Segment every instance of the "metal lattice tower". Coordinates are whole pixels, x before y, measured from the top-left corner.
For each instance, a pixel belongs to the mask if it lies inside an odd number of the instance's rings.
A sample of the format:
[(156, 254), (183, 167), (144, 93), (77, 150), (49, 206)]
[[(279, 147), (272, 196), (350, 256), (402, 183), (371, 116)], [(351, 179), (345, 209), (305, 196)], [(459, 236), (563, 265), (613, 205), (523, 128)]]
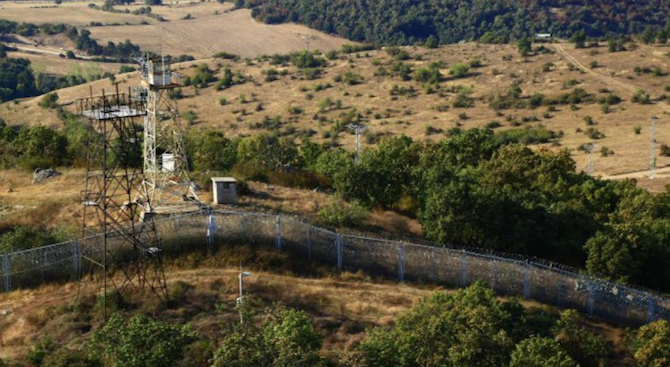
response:
[(144, 118), (144, 133), (143, 156), (144, 181), (142, 185), (141, 200), (146, 213), (166, 214), (199, 210), (203, 207), (195, 190), (195, 185), (188, 177), (188, 163), (184, 147), (182, 130), (179, 121), (179, 114), (176, 103), (171, 96), (171, 92), (180, 86), (174, 79), (169, 63), (162, 57), (147, 57), (136, 60), (140, 63), (141, 89), (141, 100), (146, 103), (146, 114)]
[(656, 125), (658, 121), (658, 118), (652, 116), (651, 121), (651, 127), (650, 150), (650, 171), (649, 178), (653, 180), (655, 176), (656, 160), (656, 141), (655, 137), (656, 131)]
[(596, 144), (590, 143), (587, 147), (589, 154), (588, 174), (589, 176), (593, 176), (594, 168), (594, 152), (596, 148)]
[(87, 168), (84, 189), (81, 196), (83, 207), (83, 241), (92, 241), (85, 252), (80, 255), (83, 264), (82, 271), (88, 271), (89, 275), (98, 279), (102, 290), (103, 316), (107, 320), (107, 299), (111, 289), (120, 297), (129, 288), (143, 290), (148, 287), (163, 301), (167, 301), (167, 290), (163, 269), (158, 237), (152, 216), (142, 215), (142, 208), (133, 198), (140, 188), (143, 178), (140, 166), (141, 134), (135, 123), (136, 119), (146, 114), (144, 104), (134, 99), (130, 91), (126, 94), (119, 93), (117, 85), (115, 94), (107, 95), (103, 90), (101, 96), (92, 96), (78, 100), (78, 114), (88, 118), (90, 125), (90, 137), (87, 152)]
[(350, 124), (346, 126), (355, 133), (355, 140), (356, 156), (355, 158), (357, 163), (359, 162), (361, 149), (360, 138), (362, 132), (367, 129), (367, 127), (363, 125), (357, 124)]

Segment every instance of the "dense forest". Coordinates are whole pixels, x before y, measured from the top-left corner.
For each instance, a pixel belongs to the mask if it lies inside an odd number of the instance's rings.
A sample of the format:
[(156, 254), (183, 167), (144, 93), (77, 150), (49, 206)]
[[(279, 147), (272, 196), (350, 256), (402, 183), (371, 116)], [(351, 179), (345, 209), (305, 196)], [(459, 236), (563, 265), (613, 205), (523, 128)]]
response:
[(660, 29), (665, 26), (667, 13), (670, 9), (670, 4), (664, 1), (608, 0), (587, 1), (559, 0), (389, 0), (382, 1), (366, 0), (345, 0), (336, 2), (325, 0), (238, 0), (237, 5), (252, 8), (254, 17), (268, 23), (296, 22), (330, 33), (334, 33), (353, 40), (374, 43), (378, 45), (393, 44), (413, 44), (434, 36), (443, 44), (454, 43), (464, 40), (479, 40), (485, 42), (504, 43), (540, 32), (547, 32), (559, 37), (569, 38), (575, 32), (583, 29), (590, 37), (603, 37), (612, 34), (640, 34), (649, 26)]

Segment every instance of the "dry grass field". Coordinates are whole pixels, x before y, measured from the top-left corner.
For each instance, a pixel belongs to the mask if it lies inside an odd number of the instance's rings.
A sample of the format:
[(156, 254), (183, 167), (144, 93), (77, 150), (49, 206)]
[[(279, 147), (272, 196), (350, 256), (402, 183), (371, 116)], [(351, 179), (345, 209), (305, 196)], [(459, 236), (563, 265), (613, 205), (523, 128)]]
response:
[(22, 22), (39, 24), (50, 23), (63, 23), (78, 26), (84, 26), (88, 25), (92, 22), (97, 22), (105, 24), (139, 24), (144, 21), (151, 22), (151, 18), (129, 14), (108, 13), (89, 8), (87, 4), (92, 3), (102, 6), (103, 1), (85, 1), (65, 2), (59, 7), (55, 5), (52, 1), (0, 1), (0, 18), (17, 22)]
[[(575, 68), (558, 53), (547, 53), (524, 59), (518, 56), (515, 47), (504, 45), (463, 44), (446, 46), (433, 50), (412, 47), (405, 49), (415, 58), (406, 61), (415, 70), (438, 60), (444, 64), (442, 88), (448, 90), (461, 86), (472, 90), (474, 108), (453, 108), (456, 93), (426, 93), (421, 84), (415, 81), (402, 81), (399, 77), (374, 75), (381, 65), (389, 71), (395, 62), (386, 51), (372, 51), (330, 60), (318, 79), (308, 80), (293, 66), (272, 66), (268, 61), (238, 62), (223, 60), (196, 61), (177, 65), (176, 70), (184, 76), (194, 74), (196, 65), (206, 62), (219, 78), (226, 66), (246, 76), (251, 81), (220, 91), (215, 90), (213, 82), (206, 88), (187, 87), (183, 89), (184, 98), (178, 101), (181, 113), (192, 112), (196, 117), (189, 129), (219, 128), (228, 136), (249, 135), (271, 130), (256, 127), (266, 117), (281, 117), (280, 133), (298, 136), (311, 133), (316, 141), (330, 141), (334, 125), (347, 113), (355, 110), (369, 129), (367, 135), (370, 139), (387, 134), (406, 134), (418, 139), (441, 139), (452, 128), (484, 127), (493, 121), (501, 125), (498, 130), (527, 126), (544, 126), (560, 135), (555, 142), (537, 148), (570, 149), (580, 171), (588, 168), (588, 154), (576, 149), (581, 145), (592, 141), (599, 148), (606, 147), (613, 153), (606, 157), (598, 153), (594, 155), (594, 170), (596, 175), (605, 176), (641, 171), (637, 176), (643, 177), (649, 161), (650, 117), (659, 117), (656, 141), (660, 144), (670, 144), (670, 129), (668, 125), (668, 112), (655, 104), (643, 105), (631, 102), (632, 93), (627, 89)], [(588, 65), (594, 60), (600, 65), (594, 72), (649, 91), (653, 98), (662, 97), (670, 83), (670, 76), (637, 75), (633, 70), (635, 66), (657, 67), (670, 72), (670, 59), (666, 54), (670, 48), (642, 46), (637, 50), (612, 54), (601, 48), (576, 50), (569, 44), (565, 48), (575, 58)], [(566, 105), (559, 105), (553, 110), (546, 108), (495, 111), (489, 107), (488, 98), (496, 94), (504, 94), (514, 80), (520, 81), (523, 99), (537, 92), (553, 98), (579, 87), (598, 98), (614, 92), (623, 102), (610, 107), (609, 112), (604, 114), (599, 103), (581, 104), (574, 110)], [(36, 99), (0, 105), (0, 116), (12, 124), (42, 124), (56, 127), (61, 124), (55, 113), (38, 107)], [(88, 94), (90, 85), (96, 91), (113, 88), (109, 80), (104, 80), (59, 91), (60, 101), (66, 104)], [(458, 62), (470, 62), (478, 59), (483, 65), (472, 70), (466, 78), (456, 79), (448, 76), (448, 66)], [(668, 181), (666, 171), (653, 180), (640, 179), (641, 184), (655, 191), (661, 190)], [(360, 75), (363, 83), (356, 85), (335, 82), (335, 78), (350, 72)], [(392, 96), (390, 92), (394, 85), (416, 90), (414, 96)], [(131, 73), (117, 77), (122, 89), (138, 82), (135, 74)], [(352, 149), (354, 141), (352, 133), (339, 133), (337, 143)], [(287, 73), (268, 83), (265, 73), (272, 68)], [(594, 141), (585, 132), (592, 126), (605, 136)], [(670, 157), (658, 157), (657, 167), (670, 166)], [(340, 101), (340, 108), (325, 105), (327, 99), (333, 102)], [(591, 116), (595, 124), (587, 127), (584, 118)]]
[[(305, 311), (324, 340), (323, 351), (325, 355), (337, 356), (339, 352), (353, 350), (364, 336), (367, 327), (392, 325), (397, 315), (407, 310), (420, 300), (441, 288), (427, 285), (419, 286), (371, 279), (363, 273), (332, 274), (328, 269), (303, 267), (303, 271), (310, 271), (316, 274), (308, 277), (292, 273), (290, 262), (286, 256), (273, 251), (255, 251), (244, 248), (221, 249), (214, 257), (203, 259), (201, 255), (190, 255), (168, 263), (166, 271), (167, 282), (170, 289), (184, 289), (184, 283), (189, 287), (183, 294), (172, 293), (172, 300), (177, 304), (167, 309), (163, 308), (152, 295), (131, 294), (131, 313), (150, 315), (180, 323), (189, 322), (196, 332), (212, 341), (220, 338), (224, 322), (236, 322), (238, 316), (234, 308), (237, 291), (237, 261), (243, 261), (246, 270), (252, 271), (252, 276), (245, 282), (245, 292), (252, 302), (262, 308), (277, 302)], [(95, 281), (86, 281), (81, 288), (75, 283), (60, 285), (46, 285), (34, 290), (21, 290), (0, 296), (0, 358), (22, 359), (31, 347), (45, 335), (49, 335), (60, 344), (79, 349), (90, 336), (90, 331), (100, 327), (100, 313), (94, 308), (96, 288)], [(587, 326), (613, 341), (617, 347), (622, 343), (624, 331), (596, 321), (589, 321)], [(558, 310), (536, 303), (523, 301), (523, 305), (529, 309), (557, 315)], [(282, 264), (283, 270), (268, 270), (268, 264)]]
[[(251, 16), (250, 10), (246, 9), (231, 11), (231, 4), (203, 3), (194, 5), (165, 8), (157, 8), (154, 13), (163, 15), (171, 21), (139, 26), (95, 27), (90, 29), (94, 38), (103, 41), (122, 42), (128, 38), (145, 50), (160, 52), (161, 46), (164, 53), (174, 55), (188, 54), (198, 58), (207, 58), (222, 50), (245, 57), (253, 57), (278, 53), (283, 54), (308, 48), (326, 51), (340, 48), (343, 44), (352, 42), (316, 31), (303, 26), (294, 24), (268, 25), (255, 21)], [(193, 19), (187, 20), (180, 20), (189, 13)]]
[(31, 66), (34, 72), (59, 75), (79, 75), (85, 77), (97, 74), (101, 74), (107, 72), (114, 74), (118, 73), (122, 64), (118, 63), (106, 63), (81, 60), (74, 60), (46, 55), (23, 52), (10, 52), (9, 56), (15, 58), (25, 58), (31, 60)]

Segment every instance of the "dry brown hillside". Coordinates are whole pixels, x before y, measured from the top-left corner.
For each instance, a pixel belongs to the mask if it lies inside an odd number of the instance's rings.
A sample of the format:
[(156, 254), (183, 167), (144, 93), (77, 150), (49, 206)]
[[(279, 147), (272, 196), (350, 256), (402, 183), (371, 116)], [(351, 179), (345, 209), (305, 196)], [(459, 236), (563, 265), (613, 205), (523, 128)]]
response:
[[(606, 177), (625, 173), (640, 180), (644, 186), (659, 191), (667, 182), (668, 169), (660, 170), (655, 180), (644, 179), (649, 162), (650, 117), (658, 116), (657, 144), (670, 144), (670, 131), (667, 111), (659, 105), (632, 103), (633, 90), (644, 88), (655, 98), (665, 98), (665, 90), (670, 87), (670, 59), (667, 55), (670, 48), (643, 46), (634, 51), (609, 53), (605, 47), (575, 50), (571, 44), (562, 46), (572, 60), (557, 52), (543, 53), (525, 58), (520, 57), (515, 47), (507, 45), (485, 45), (472, 43), (446, 46), (431, 50), (417, 47), (405, 47), (411, 58), (404, 61), (415, 71), (434, 62), (442, 62), (440, 89), (431, 92), (415, 80), (403, 81), (398, 75), (377, 76), (381, 67), (391, 73), (396, 61), (385, 49), (341, 56), (329, 61), (319, 77), (310, 80), (306, 73), (289, 64), (273, 66), (268, 59), (234, 61), (215, 59), (180, 64), (175, 67), (184, 77), (195, 74), (197, 65), (204, 63), (221, 79), (225, 67), (246, 78), (246, 82), (218, 91), (214, 82), (203, 88), (184, 87), (179, 107), (183, 115), (190, 115), (189, 129), (217, 128), (230, 137), (274, 131), (300, 139), (306, 135), (317, 141), (330, 142), (352, 148), (354, 139), (352, 134), (336, 129), (356, 114), (369, 128), (363, 143), (372, 144), (385, 134), (406, 134), (417, 139), (439, 139), (449, 134), (451, 129), (501, 125), (496, 130), (543, 126), (557, 134), (555, 142), (543, 146), (549, 149), (570, 149), (579, 170), (587, 170), (589, 156), (577, 148), (592, 141), (599, 149), (594, 158), (594, 174)], [(611, 105), (606, 114), (598, 102), (550, 107), (496, 110), (489, 107), (489, 97), (506, 93), (513, 81), (519, 81), (523, 100), (538, 92), (551, 99), (583, 87), (595, 101), (612, 93), (622, 98), (621, 104)], [(0, 106), (0, 116), (12, 124), (42, 124), (57, 127), (61, 124), (55, 113), (37, 106), (39, 98)], [(57, 91), (64, 105), (88, 94), (91, 87), (96, 91), (113, 88), (109, 79)], [(466, 77), (458, 79), (449, 76), (449, 67), (460, 62), (473, 63), (476, 59), (482, 65), (471, 69)], [(458, 88), (471, 90), (474, 106), (470, 108), (454, 107)], [(122, 89), (138, 83), (137, 74), (131, 73), (116, 77)], [(635, 66), (645, 69), (660, 68), (662, 74), (635, 73)], [(348, 75), (361, 81), (356, 85), (335, 81)], [(596, 140), (586, 134), (589, 127), (604, 135)], [(670, 157), (659, 157), (657, 167), (670, 165)], [(278, 72), (277, 80), (270, 81), (266, 74), (272, 69)], [(602, 147), (610, 150), (608, 157), (599, 153)], [(586, 117), (591, 117), (594, 125), (586, 125)], [(401, 95), (391, 95), (394, 85)], [(595, 61), (598, 66), (591, 70), (590, 65)], [(580, 70), (579, 63), (589, 71)], [(556, 46), (545, 45), (552, 51)]]

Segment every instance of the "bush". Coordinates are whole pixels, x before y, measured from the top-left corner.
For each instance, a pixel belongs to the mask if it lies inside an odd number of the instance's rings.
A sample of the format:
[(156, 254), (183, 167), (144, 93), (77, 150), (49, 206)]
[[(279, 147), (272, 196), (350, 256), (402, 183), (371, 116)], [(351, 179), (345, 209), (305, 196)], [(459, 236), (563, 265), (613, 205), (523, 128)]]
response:
[(508, 365), (510, 354), (514, 346), (513, 337), (516, 325), (512, 318), (522, 312), (521, 306), (514, 301), (504, 302), (497, 299), (491, 290), (486, 288), (478, 282), (468, 288), (451, 294), (437, 291), (400, 316), (392, 328), (377, 328), (369, 331), (359, 347), (367, 366), (375, 367), (388, 366), (402, 367), (425, 366), (495, 367)]
[[(226, 331), (219, 347), (215, 352), (211, 362), (211, 367), (305, 366), (316, 367), (325, 366), (323, 358), (318, 353), (322, 343), (320, 335), (316, 332), (304, 312), (294, 310), (279, 306), (268, 312), (262, 325), (258, 326), (253, 322), (236, 323)], [(242, 319), (251, 318), (251, 311), (245, 302), (240, 310)]]
[(162, 366), (174, 365), (176, 361), (181, 360), (185, 347), (195, 339), (195, 335), (188, 325), (181, 325), (156, 321), (145, 316), (137, 315), (126, 321), (121, 314), (115, 313), (103, 328), (95, 332), (89, 344), (92, 354), (106, 365), (114, 367), (129, 367)]
[(589, 127), (585, 132), (586, 135), (591, 139), (597, 140), (605, 138), (605, 134), (604, 134), (598, 130), (592, 127)]
[(632, 352), (638, 367), (663, 367), (667, 366), (670, 360), (670, 324), (664, 320), (660, 320), (642, 327), (632, 336)]
[(514, 129), (510, 129), (500, 132), (496, 135), (497, 141), (503, 144), (518, 143), (529, 145), (547, 143), (554, 139), (557, 135), (552, 131), (547, 129), (541, 125), (540, 126), (531, 128), (531, 127), (520, 128)]
[(341, 199), (330, 197), (325, 207), (318, 212), (319, 219), (326, 224), (333, 227), (352, 226), (358, 225), (368, 216), (368, 212), (366, 208), (356, 202), (347, 202)]
[(670, 157), (670, 146), (666, 144), (661, 144), (660, 149), (660, 155), (666, 157)]
[(511, 360), (510, 367), (578, 367), (577, 363), (564, 351), (561, 349), (561, 345), (553, 339), (535, 336), (525, 340), (518, 344), (511, 356)]
[(51, 109), (58, 107), (57, 101), (59, 100), (59, 96), (56, 92), (52, 92), (47, 94), (42, 97), (39, 103), (39, 107)]
[(0, 235), (0, 254), (18, 251), (43, 246), (57, 242), (57, 239), (53, 235), (46, 231), (26, 226), (20, 226), (12, 229), (11, 230)]
[(651, 98), (648, 92), (647, 92), (643, 89), (638, 89), (634, 94), (631, 99), (632, 103), (646, 104), (650, 104), (651, 102)]
[(562, 312), (559, 320), (554, 329), (556, 339), (573, 359), (582, 367), (598, 367), (607, 365), (607, 361), (612, 353), (612, 347), (611, 343), (602, 337), (587, 330), (580, 325), (580, 316), (576, 311), (572, 310)]
[(456, 63), (449, 68), (449, 74), (455, 77), (456, 78), (461, 78), (466, 77), (470, 69), (469, 65), (465, 63)]

